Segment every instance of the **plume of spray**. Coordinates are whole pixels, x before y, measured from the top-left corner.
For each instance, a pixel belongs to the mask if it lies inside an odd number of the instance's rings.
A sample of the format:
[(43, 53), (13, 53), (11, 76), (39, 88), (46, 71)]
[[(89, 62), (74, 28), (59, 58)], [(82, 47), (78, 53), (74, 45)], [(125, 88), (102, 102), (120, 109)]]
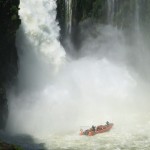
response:
[[(25, 133), (40, 137), (43, 136), (47, 136), (53, 133), (57, 133), (78, 130), (80, 126), (101, 123), (108, 120), (118, 123), (119, 122), (125, 123), (134, 122), (130, 112), (137, 112), (137, 108), (143, 111), (145, 107), (141, 108), (140, 98), (142, 97), (143, 93), (138, 88), (138, 75), (130, 66), (127, 61), (130, 54), (131, 47), (127, 44), (123, 33), (116, 28), (111, 26), (107, 26), (96, 28), (96, 36), (92, 37), (91, 34), (86, 37), (88, 37), (83, 43), (79, 59), (71, 59), (65, 52), (58, 41), (59, 33), (59, 28), (57, 22), (55, 21), (56, 15), (56, 4), (55, 0), (43, 0), (39, 1), (35, 0), (31, 1), (30, 3), (24, 0), (21, 0), (20, 8), (21, 8), (20, 14), (22, 19), (22, 24), (20, 29), (18, 32), (18, 37), (19, 59), (20, 57), (19, 68), (18, 83), (16, 89), (10, 92), (9, 97), (9, 110), (10, 112), (8, 124), (8, 128), (16, 133)], [(146, 99), (144, 104), (149, 104)]]
[[(55, 1), (53, 1), (43, 0), (39, 2), (35, 0), (34, 0), (29, 3), (23, 0), (20, 3), (20, 14), (22, 21), (22, 23), (17, 36), (17, 41), (18, 45), (20, 62), (19, 63), (19, 84), (22, 86), (26, 86), (27, 84), (27, 88), (37, 86), (37, 84), (41, 85), (46, 83), (48, 78), (57, 72), (57, 70), (62, 63), (63, 63), (65, 56), (65, 52), (63, 48), (58, 40), (59, 36), (59, 30), (58, 24), (55, 20), (56, 16), (56, 5)], [(50, 70), (52, 71), (47, 71)]]

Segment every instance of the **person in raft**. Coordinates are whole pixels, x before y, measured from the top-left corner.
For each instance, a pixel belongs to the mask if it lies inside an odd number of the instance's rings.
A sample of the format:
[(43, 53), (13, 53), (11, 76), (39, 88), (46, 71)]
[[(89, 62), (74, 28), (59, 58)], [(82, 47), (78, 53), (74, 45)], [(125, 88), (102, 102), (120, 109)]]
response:
[(95, 132), (96, 128), (93, 124), (91, 130)]
[(110, 124), (107, 120), (106, 125), (108, 126)]

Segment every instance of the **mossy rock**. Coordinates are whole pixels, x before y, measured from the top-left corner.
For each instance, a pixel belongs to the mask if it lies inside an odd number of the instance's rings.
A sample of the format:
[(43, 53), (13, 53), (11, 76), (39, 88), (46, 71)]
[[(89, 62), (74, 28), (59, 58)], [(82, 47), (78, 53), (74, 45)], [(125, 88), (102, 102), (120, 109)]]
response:
[(14, 145), (12, 146), (14, 150), (23, 150), (21, 147)]
[(14, 5), (10, 8), (10, 12), (13, 13), (17, 13), (18, 11), (18, 7)]
[(18, 15), (13, 14), (15, 15), (11, 16), (11, 20), (14, 21), (18, 19), (17, 16)]
[(0, 150), (8, 150), (6, 149), (11, 150), (23, 150), (21, 147), (13, 144), (10, 144), (0, 141)]

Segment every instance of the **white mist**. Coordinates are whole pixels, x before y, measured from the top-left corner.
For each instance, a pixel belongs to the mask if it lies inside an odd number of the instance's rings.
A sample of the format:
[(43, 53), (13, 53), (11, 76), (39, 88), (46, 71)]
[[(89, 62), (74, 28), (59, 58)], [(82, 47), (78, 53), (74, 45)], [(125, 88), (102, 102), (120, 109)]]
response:
[[(124, 34), (116, 28), (109, 26), (98, 28), (99, 35), (95, 38), (88, 35), (88, 37), (81, 47), (80, 58), (73, 60), (67, 55), (58, 40), (59, 34), (59, 28), (55, 19), (56, 17), (56, 0), (34, 0), (30, 2), (25, 0), (21, 0), (20, 9), (21, 7), (20, 14), (22, 20), (22, 24), (18, 32), (19, 64), (19, 68), (18, 83), (16, 88), (9, 93), (9, 112), (10, 112), (8, 124), (8, 128), (15, 133), (29, 134), (35, 137), (44, 138), (44, 142), (48, 144), (50, 149), (60, 148), (77, 147), (82, 149), (84, 144), (90, 149), (93, 143), (98, 148), (104, 146), (105, 149), (114, 149), (114, 143), (120, 143), (117, 147), (126, 145), (131, 135), (124, 133), (136, 133), (133, 126), (128, 126), (128, 124), (138, 124), (137, 128), (140, 129), (143, 123), (148, 124), (147, 119), (140, 117), (146, 112), (149, 105), (148, 99), (150, 94), (146, 91), (149, 87), (145, 87), (145, 83), (140, 79), (138, 73), (130, 65), (127, 59), (133, 46), (127, 45)], [(89, 139), (82, 138), (78, 137), (78, 131), (81, 126), (89, 126), (103, 123), (107, 120), (115, 123), (114, 129), (110, 135), (111, 139), (105, 135), (103, 136), (104, 140), (103, 142), (99, 137), (89, 145)], [(143, 134), (147, 136), (148, 127), (146, 131), (138, 130)], [(67, 137), (69, 131), (72, 134), (76, 133), (76, 136)], [(110, 145), (107, 145), (107, 140), (110, 140)], [(65, 137), (61, 137), (61, 133), (64, 133)], [(101, 142), (100, 146), (96, 143)], [(55, 137), (55, 135), (59, 135), (59, 137)], [(125, 139), (121, 137), (125, 135)], [(144, 100), (141, 102), (141, 97)]]

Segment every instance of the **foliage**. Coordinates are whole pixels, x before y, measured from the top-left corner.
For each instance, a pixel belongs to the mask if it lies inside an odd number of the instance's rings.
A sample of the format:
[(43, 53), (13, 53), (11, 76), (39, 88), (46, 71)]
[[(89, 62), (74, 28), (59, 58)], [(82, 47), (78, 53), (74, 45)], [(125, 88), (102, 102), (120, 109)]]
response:
[(13, 149), (16, 150), (24, 150), (19, 146), (13, 145)]
[(12, 6), (10, 9), (10, 12), (13, 13), (18, 13), (18, 9), (17, 6), (13, 5)]
[(9, 144), (5, 142), (0, 141), (0, 150), (8, 149), (9, 150), (23, 150), (21, 147), (13, 144)]
[(17, 20), (17, 15), (15, 14), (11, 16), (11, 19), (12, 21)]
[(0, 0), (0, 89), (3, 89), (4, 93), (0, 93), (0, 129), (3, 129), (5, 126), (7, 121), (8, 111), (7, 101), (6, 94), (6, 86), (9, 87), (12, 83), (16, 76), (17, 72), (17, 52), (15, 44), (16, 32), (20, 25), (21, 21), (19, 18), (18, 12), (19, 8), (18, 9), (19, 4), (19, 0)]
[(75, 1), (77, 0), (72, 0), (72, 5), (73, 15), (73, 19), (75, 19), (78, 24), (80, 22), (87, 19), (88, 18), (93, 18), (91, 19), (98, 18), (100, 19), (103, 15), (104, 13), (103, 10), (104, 12), (104, 8), (103, 6), (105, 5), (106, 1), (104, 0), (81, 0)]
[(101, 16), (102, 12), (103, 5), (102, 0), (97, 0), (93, 3), (92, 16), (96, 18), (97, 18)]

